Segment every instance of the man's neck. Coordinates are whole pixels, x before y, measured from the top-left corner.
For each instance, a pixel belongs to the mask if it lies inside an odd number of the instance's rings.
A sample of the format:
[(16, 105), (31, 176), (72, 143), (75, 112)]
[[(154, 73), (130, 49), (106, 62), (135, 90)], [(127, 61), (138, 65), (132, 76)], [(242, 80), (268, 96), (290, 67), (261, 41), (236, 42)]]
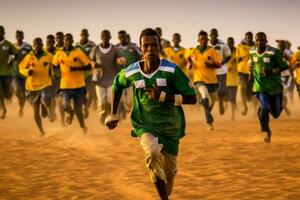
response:
[(103, 48), (109, 48), (110, 44), (111, 43), (102, 43), (99, 45)]
[(52, 53), (53, 52), (55, 51), (55, 47), (53, 45), (52, 47), (48, 47), (47, 50), (47, 51)]
[(80, 42), (81, 45), (86, 45), (84, 44), (88, 43), (88, 39), (81, 39)]
[(260, 48), (258, 48), (257, 51), (260, 55), (261, 54), (265, 52), (266, 48), (266, 46)]
[(145, 60), (144, 63), (142, 70), (144, 73), (149, 74), (150, 74), (157, 70), (160, 64), (160, 60), (158, 59), (154, 61)]
[(218, 39), (214, 39), (216, 40), (212, 40), (210, 41), (212, 45), (216, 45), (218, 41)]

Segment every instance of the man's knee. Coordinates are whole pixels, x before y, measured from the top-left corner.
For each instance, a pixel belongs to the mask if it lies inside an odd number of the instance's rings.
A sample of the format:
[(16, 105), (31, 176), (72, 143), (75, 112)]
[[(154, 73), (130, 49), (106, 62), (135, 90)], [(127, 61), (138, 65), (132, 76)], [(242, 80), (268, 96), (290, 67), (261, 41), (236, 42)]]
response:
[(146, 155), (152, 157), (156, 157), (161, 156), (161, 152), (163, 145), (158, 143), (158, 138), (149, 133), (144, 133), (141, 138), (140, 144), (145, 152)]

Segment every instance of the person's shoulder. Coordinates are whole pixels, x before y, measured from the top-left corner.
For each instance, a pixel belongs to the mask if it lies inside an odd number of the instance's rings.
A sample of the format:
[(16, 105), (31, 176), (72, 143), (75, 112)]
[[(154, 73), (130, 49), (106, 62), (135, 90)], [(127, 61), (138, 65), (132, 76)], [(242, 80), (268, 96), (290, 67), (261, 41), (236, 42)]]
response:
[(125, 74), (126, 79), (127, 78), (139, 72), (140, 72), (139, 62), (140, 62), (142, 61), (138, 61), (136, 62), (131, 64), (127, 67), (122, 70)]
[(271, 46), (267, 46), (266, 51), (265, 50), (266, 54), (270, 55), (274, 55), (279, 53), (280, 54), (281, 53), (279, 49), (276, 48)]
[(166, 59), (161, 59), (160, 70), (160, 71), (171, 72), (169, 73), (174, 73), (177, 66), (176, 64)]
[(250, 48), (250, 52), (249, 50), (250, 55), (256, 54), (257, 50), (257, 48), (255, 47)]
[(96, 44), (94, 41), (88, 40), (88, 45), (93, 46), (97, 45)]

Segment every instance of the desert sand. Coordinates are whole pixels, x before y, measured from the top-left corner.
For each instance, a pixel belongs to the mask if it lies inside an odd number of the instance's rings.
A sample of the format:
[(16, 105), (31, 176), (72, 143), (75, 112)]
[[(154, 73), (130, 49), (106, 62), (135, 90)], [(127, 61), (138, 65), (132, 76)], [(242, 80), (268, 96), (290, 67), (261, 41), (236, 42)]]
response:
[[(92, 112), (90, 117), (87, 121), (88, 129), (87, 135), (83, 135), (76, 120), (73, 125), (65, 128), (60, 125), (58, 121), (53, 124), (44, 119), (45, 137), (40, 137), (33, 120), (31, 108), (27, 104), (23, 118), (18, 118), (16, 101), (8, 105), (8, 117), (0, 122), (0, 199), (27, 199), (34, 200), (63, 199), (140, 200), (153, 200), (158, 199), (155, 189), (149, 179), (144, 162), (144, 156), (137, 139), (130, 136), (131, 125), (129, 120), (124, 121), (112, 132), (100, 124), (96, 112)], [(271, 200), (300, 200), (300, 108), (298, 98), (291, 107), (292, 115), (288, 117), (284, 112), (279, 120), (271, 120), (271, 127), (273, 131), (272, 144), (263, 143), (263, 136), (259, 131), (258, 122), (253, 110), (249, 110), (248, 116), (241, 116), (238, 112), (236, 121), (231, 121), (228, 112), (221, 118), (217, 112), (217, 105), (214, 111), (216, 117), (215, 131), (208, 131), (205, 125), (201, 106), (185, 107), (187, 123), (186, 137), (181, 140), (178, 164), (178, 172), (171, 200)]]

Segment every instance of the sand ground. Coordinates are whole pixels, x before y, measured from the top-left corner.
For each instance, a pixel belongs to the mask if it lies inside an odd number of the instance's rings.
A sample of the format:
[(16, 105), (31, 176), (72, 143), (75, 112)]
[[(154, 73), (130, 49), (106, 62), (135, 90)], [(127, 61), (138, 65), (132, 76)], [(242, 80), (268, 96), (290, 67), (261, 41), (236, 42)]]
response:
[[(110, 131), (99, 123), (96, 112), (93, 112), (87, 122), (89, 130), (88, 135), (83, 135), (76, 120), (71, 127), (62, 128), (58, 122), (51, 124), (46, 119), (44, 125), (46, 132), (45, 137), (40, 137), (33, 121), (31, 108), (27, 105), (23, 119), (17, 118), (17, 107), (15, 102), (7, 106), (9, 110), (6, 120), (0, 120), (0, 199), (34, 199), (38, 200), (57, 199), (146, 200), (158, 199), (154, 188), (149, 179), (144, 162), (144, 156), (137, 139), (130, 136), (131, 125), (128, 120), (121, 123), (117, 129)], [(265, 144), (259, 130), (258, 122), (251, 109), (248, 116), (244, 117), (237, 114), (237, 118), (233, 123), (229, 118), (229, 113), (222, 118), (214, 111), (216, 117), (215, 132), (207, 131), (203, 119), (203, 114), (200, 106), (185, 107), (187, 122), (187, 135), (181, 140), (178, 164), (178, 172), (171, 200), (244, 200), (248, 199), (275, 200), (300, 200), (300, 108), (298, 100), (292, 107), (292, 114), (289, 118), (283, 113), (280, 119), (271, 121), (273, 136), (271, 144)]]

